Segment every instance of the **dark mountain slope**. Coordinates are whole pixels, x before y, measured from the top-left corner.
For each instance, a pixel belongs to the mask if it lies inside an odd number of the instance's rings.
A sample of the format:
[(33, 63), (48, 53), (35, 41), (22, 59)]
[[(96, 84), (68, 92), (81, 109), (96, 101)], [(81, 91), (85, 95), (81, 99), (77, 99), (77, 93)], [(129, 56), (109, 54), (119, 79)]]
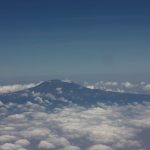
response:
[[(4, 103), (11, 103), (9, 102), (21, 104), (29, 102), (40, 103), (42, 104), (42, 101), (47, 103), (48, 104), (49, 103), (54, 106), (59, 105), (63, 106), (66, 105), (71, 104), (71, 103), (83, 106), (89, 106), (94, 105), (98, 103), (112, 104), (116, 103), (120, 105), (122, 105), (130, 103), (142, 103), (146, 101), (150, 101), (150, 95), (134, 94), (124, 93), (112, 92), (95, 89), (89, 89), (73, 82), (67, 82), (59, 80), (50, 80), (52, 81), (47, 81), (42, 83), (35, 87), (25, 90), (17, 92), (6, 94), (1, 94), (0, 96), (0, 100)], [(35, 99), (40, 99), (41, 97), (41, 103), (40, 101)]]

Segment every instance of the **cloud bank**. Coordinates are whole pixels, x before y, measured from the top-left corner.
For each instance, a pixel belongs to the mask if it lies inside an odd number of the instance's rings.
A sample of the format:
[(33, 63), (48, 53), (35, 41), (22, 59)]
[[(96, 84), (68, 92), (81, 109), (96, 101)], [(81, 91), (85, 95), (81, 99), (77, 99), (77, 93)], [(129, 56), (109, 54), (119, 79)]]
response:
[[(69, 150), (133, 150), (149, 150), (149, 142), (147, 142), (150, 136), (150, 103), (140, 104), (121, 106), (115, 105), (109, 106), (102, 104), (89, 108), (77, 106), (58, 108), (52, 111), (47, 109), (44, 104), (38, 104), (30, 102), (25, 103), (27, 104), (1, 104), (0, 109), (0, 149), (3, 150)], [(18, 111), (18, 113), (14, 113), (11, 111), (9, 111), (13, 109)], [(145, 132), (147, 133), (145, 136)]]
[(83, 85), (88, 88), (93, 89), (98, 89), (108, 91), (119, 92), (134, 93), (150, 94), (150, 83), (147, 83), (143, 81), (142, 82), (134, 83), (128, 81), (124, 82), (110, 81), (101, 81), (94, 83), (84, 82), (84, 84)]

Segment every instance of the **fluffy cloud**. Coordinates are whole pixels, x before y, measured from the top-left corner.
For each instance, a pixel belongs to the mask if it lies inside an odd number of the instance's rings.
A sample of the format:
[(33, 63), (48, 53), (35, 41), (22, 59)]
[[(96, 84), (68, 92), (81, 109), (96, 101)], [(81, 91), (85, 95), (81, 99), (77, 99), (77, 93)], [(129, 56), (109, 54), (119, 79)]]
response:
[(146, 84), (144, 87), (144, 90), (149, 91), (150, 91), (150, 84)]
[(88, 88), (93, 89), (98, 89), (108, 91), (119, 92), (123, 93), (121, 92), (131, 93), (135, 93), (150, 94), (150, 84), (143, 81), (141, 82), (136, 83), (132, 83), (128, 81), (124, 82), (108, 81), (99, 81), (101, 82), (91, 83), (93, 84), (86, 82), (85, 81), (83, 85)]
[(36, 86), (38, 84), (31, 83), (29, 84), (20, 84), (8, 85), (0, 86), (0, 93), (7, 93), (14, 92), (26, 89)]
[(1, 135), (0, 138), (0, 143), (11, 142), (15, 141), (17, 138), (15, 136), (9, 135)]
[(109, 81), (105, 82), (105, 85), (112, 86), (117, 86), (118, 84), (118, 82), (114, 82)]
[(1, 150), (17, 150), (21, 148), (20, 146), (10, 143), (6, 143), (0, 146)]
[[(12, 104), (8, 107), (6, 104), (1, 105), (0, 110), (4, 108), (6, 109), (2, 116), (0, 123), (0, 149), (5, 150), (44, 150), (48, 149), (57, 150), (107, 150), (148, 150), (148, 148), (146, 149), (146, 141), (140, 136), (145, 130), (150, 129), (150, 103), (130, 105), (121, 106), (115, 105), (109, 106), (102, 104), (98, 106), (87, 108), (76, 106), (69, 107), (65, 108), (57, 108), (52, 111), (45, 108), (45, 110), (41, 104), (36, 104), (29, 102), (26, 104), (19, 104), (19, 108), (17, 104)], [(13, 115), (11, 110), (15, 108), (17, 107), (18, 113)], [(150, 132), (146, 132), (150, 134)]]
[(31, 139), (42, 139), (46, 137), (50, 134), (50, 130), (46, 128), (37, 128), (31, 127), (26, 130), (21, 132), (21, 135), (26, 138)]
[(123, 82), (122, 85), (126, 88), (133, 88), (135, 85), (128, 81), (127, 82)]
[(40, 141), (39, 145), (38, 146), (39, 149), (46, 149), (51, 150), (49, 149), (54, 149), (55, 147), (53, 144), (46, 141)]
[(27, 139), (20, 139), (16, 141), (15, 144), (23, 146), (27, 146), (31, 144), (30, 143)]
[(95, 89), (95, 86), (93, 85), (87, 85), (86, 87), (90, 89)]
[(96, 145), (92, 146), (86, 150), (113, 150), (113, 149), (107, 146), (103, 145)]
[(80, 148), (76, 146), (68, 146), (62, 149), (60, 150), (80, 150)]

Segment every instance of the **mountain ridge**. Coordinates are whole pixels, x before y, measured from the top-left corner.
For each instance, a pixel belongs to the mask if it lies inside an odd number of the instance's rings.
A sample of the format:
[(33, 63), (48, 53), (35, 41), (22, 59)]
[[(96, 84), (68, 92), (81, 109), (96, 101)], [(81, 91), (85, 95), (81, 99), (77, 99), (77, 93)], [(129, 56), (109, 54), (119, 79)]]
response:
[(18, 103), (18, 104), (30, 102), (36, 103), (40, 103), (40, 101), (36, 101), (35, 99), (39, 99), (41, 98), (44, 102), (46, 101), (50, 103), (53, 103), (58, 105), (61, 104), (65, 106), (67, 103), (67, 105), (71, 103), (83, 106), (90, 106), (95, 105), (98, 103), (104, 103), (108, 105), (117, 104), (121, 105), (125, 104), (136, 103), (141, 103), (145, 102), (150, 101), (150, 95), (148, 94), (143, 94), (123, 93), (115, 92), (96, 89), (90, 89), (74, 82), (72, 81), (67, 81), (55, 79), (56, 80), (51, 80), (45, 81), (34, 87), (29, 88), (21, 91), (10, 93), (0, 95), (0, 100), (4, 103), (10, 103), (10, 102), (14, 103)]

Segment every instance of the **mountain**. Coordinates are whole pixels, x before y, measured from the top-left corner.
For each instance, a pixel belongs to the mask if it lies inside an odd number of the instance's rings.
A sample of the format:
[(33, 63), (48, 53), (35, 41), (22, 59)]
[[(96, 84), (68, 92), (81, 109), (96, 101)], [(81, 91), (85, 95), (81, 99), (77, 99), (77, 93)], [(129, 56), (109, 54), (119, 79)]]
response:
[(123, 150), (149, 150), (150, 144), (149, 145), (150, 131), (150, 102), (150, 95), (133, 94), (112, 92), (94, 89), (90, 89), (75, 83), (58, 80), (53, 80), (44, 82), (34, 87), (24, 90), (12, 93), (4, 94), (0, 94), (0, 150), (48, 150)]
[(0, 101), (3, 103), (13, 103), (24, 104), (28, 102), (42, 104), (40, 105), (45, 105), (50, 108), (54, 108), (57, 106), (64, 106), (76, 104), (76, 105), (85, 106), (89, 106), (96, 105), (99, 103), (103, 103), (107, 105), (117, 104), (122, 105), (132, 103), (142, 103), (148, 101), (150, 101), (150, 95), (148, 94), (137, 94), (121, 93), (117, 92), (105, 91), (97, 89), (90, 89), (80, 85), (73, 82), (69, 82), (60, 80), (49, 80), (51, 81), (47, 81), (43, 82), (35, 87), (34, 87), (24, 90), (17, 92), (5, 94), (1, 94), (0, 97)]

